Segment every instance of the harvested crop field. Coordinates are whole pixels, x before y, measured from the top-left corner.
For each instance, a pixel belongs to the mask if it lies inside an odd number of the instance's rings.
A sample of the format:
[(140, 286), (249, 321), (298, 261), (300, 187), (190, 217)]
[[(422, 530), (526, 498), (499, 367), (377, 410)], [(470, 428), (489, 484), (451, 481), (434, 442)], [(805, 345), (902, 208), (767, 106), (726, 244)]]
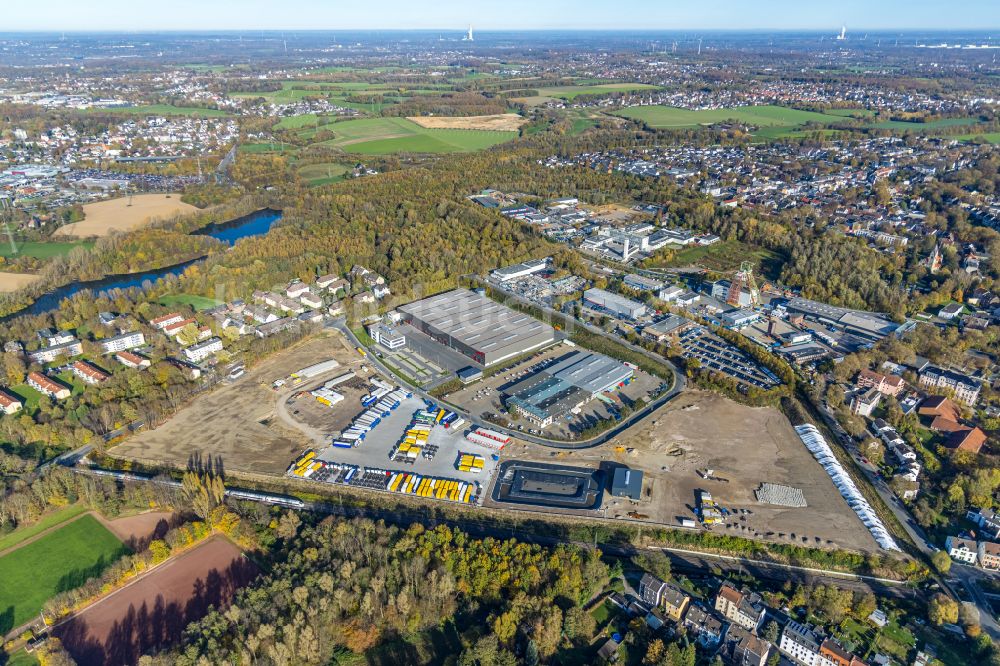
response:
[[(601, 446), (576, 452), (556, 452), (541, 446), (519, 443), (506, 449), (503, 456), (590, 465), (625, 465), (645, 472), (643, 499), (636, 505), (619, 498), (606, 498), (607, 516), (626, 519), (629, 511), (644, 515), (649, 521), (677, 527), (679, 517), (692, 518), (696, 489), (708, 490), (719, 504), (730, 509), (748, 509), (753, 513), (730, 517), (726, 524), (712, 526), (714, 533), (816, 547), (837, 547), (868, 551), (878, 550), (873, 538), (842, 497), (824, 470), (806, 449), (786, 417), (774, 408), (750, 408), (709, 392), (688, 390), (622, 435)], [(804, 508), (791, 508), (758, 503), (753, 492), (764, 482), (781, 484), (801, 489), (808, 505)], [(712, 468), (714, 480), (706, 480), (698, 473)]]
[(143, 653), (167, 646), (179, 639), (187, 624), (204, 616), (210, 607), (225, 607), (240, 588), (251, 582), (258, 572), (256, 566), (243, 556), (239, 548), (222, 537), (214, 537), (200, 545), (166, 562), (130, 584), (99, 601), (52, 630), (80, 666), (135, 664)]
[(144, 550), (153, 539), (162, 538), (170, 528), (174, 527), (180, 522), (173, 512), (151, 511), (145, 513), (118, 518), (105, 522), (106, 527), (134, 551), (138, 552)]
[(196, 211), (196, 207), (181, 201), (179, 194), (142, 194), (133, 196), (130, 206), (128, 197), (124, 197), (88, 204), (83, 207), (85, 216), (83, 221), (65, 225), (54, 232), (53, 236), (73, 236), (77, 237), (106, 236), (115, 231), (128, 231), (142, 226), (154, 220), (161, 220)]
[(515, 131), (528, 120), (515, 113), (502, 114), (475, 116), (426, 116), (408, 117), (408, 119), (424, 128), (433, 129), (459, 129), (480, 130)]
[(29, 285), (38, 280), (41, 276), (31, 274), (4, 272), (0, 272), (0, 292), (6, 293), (15, 291)]
[(226, 469), (267, 474), (282, 474), (292, 459), (313, 442), (299, 431), (284, 424), (276, 412), (278, 401), (288, 398), (288, 388), (276, 393), (271, 387), (271, 383), (318, 361), (333, 358), (342, 363), (330, 376), (357, 369), (363, 359), (349, 346), (341, 335), (327, 334), (311, 338), (264, 361), (233, 384), (222, 384), (215, 390), (201, 395), (161, 426), (135, 435), (109, 451), (115, 457), (185, 467), (192, 458), (220, 459)]

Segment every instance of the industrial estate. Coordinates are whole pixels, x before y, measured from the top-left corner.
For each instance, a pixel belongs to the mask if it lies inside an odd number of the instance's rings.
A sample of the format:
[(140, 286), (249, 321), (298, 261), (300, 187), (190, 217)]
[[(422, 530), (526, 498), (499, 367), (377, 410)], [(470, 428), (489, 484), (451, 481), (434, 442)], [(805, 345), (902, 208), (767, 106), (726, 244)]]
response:
[[(162, 32), (50, 31), (0, 34), (0, 636), (0, 665), (237, 666), (621, 664), (625, 666), (1000, 666), (1000, 108), (995, 9), (982, 2), (983, 30), (858, 31), (836, 24), (816, 31), (657, 31), (682, 4), (638, 2), (574, 6), (579, 19), (649, 18), (645, 31), (485, 30), (500, 14), (477, 6), (451, 30)], [(325, 3), (287, 0), (287, 13), (322, 26), (333, 20)], [(224, 5), (252, 22), (275, 11), (221, 0), (198, 10), (206, 22)], [(116, 14), (101, 0), (55, 13), (100, 23)], [(394, 9), (415, 25), (445, 9), (413, 2)], [(889, 10), (843, 3), (828, 10), (859, 19)], [(172, 8), (141, 7), (128, 20), (142, 21)], [(338, 7), (336, 21), (382, 8)], [(713, 22), (749, 11), (724, 2)], [(806, 2), (783, 20), (818, 12)], [(746, 25), (774, 11), (764, 2)]]

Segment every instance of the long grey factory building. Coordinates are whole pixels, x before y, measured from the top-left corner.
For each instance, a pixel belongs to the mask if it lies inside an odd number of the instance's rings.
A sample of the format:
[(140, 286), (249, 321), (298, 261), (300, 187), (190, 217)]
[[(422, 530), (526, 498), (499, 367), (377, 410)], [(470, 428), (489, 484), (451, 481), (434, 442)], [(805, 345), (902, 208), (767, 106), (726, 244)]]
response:
[(470, 290), (457, 289), (398, 307), (399, 311), (407, 323), (441, 343), (458, 351), (482, 366), (487, 367), (512, 357), (550, 345), (556, 341), (555, 329), (526, 314), (521, 313)]

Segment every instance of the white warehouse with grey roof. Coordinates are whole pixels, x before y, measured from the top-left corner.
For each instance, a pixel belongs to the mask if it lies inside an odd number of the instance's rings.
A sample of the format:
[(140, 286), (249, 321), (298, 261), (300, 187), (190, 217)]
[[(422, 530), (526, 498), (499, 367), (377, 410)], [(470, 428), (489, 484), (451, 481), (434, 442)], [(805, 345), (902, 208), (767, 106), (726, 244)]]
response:
[(445, 345), (463, 354), (482, 366), (487, 367), (510, 358), (550, 345), (556, 341), (555, 330), (549, 325), (494, 301), (483, 295), (464, 289), (457, 289), (399, 307), (405, 321), (416, 329)]

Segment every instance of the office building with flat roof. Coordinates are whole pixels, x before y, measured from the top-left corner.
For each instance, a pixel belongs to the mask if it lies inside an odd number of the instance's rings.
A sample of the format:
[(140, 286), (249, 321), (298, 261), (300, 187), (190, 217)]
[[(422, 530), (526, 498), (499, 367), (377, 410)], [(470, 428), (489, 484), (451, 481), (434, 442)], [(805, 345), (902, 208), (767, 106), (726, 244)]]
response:
[(637, 301), (597, 288), (591, 288), (584, 291), (584, 300), (586, 305), (603, 309), (620, 316), (624, 316), (633, 319), (643, 316), (647, 310), (647, 306)]
[(487, 367), (522, 354), (542, 348), (556, 341), (555, 330), (549, 325), (494, 301), (483, 295), (464, 289), (457, 289), (405, 305), (398, 308), (405, 322), (444, 345), (464, 354), (480, 365)]

